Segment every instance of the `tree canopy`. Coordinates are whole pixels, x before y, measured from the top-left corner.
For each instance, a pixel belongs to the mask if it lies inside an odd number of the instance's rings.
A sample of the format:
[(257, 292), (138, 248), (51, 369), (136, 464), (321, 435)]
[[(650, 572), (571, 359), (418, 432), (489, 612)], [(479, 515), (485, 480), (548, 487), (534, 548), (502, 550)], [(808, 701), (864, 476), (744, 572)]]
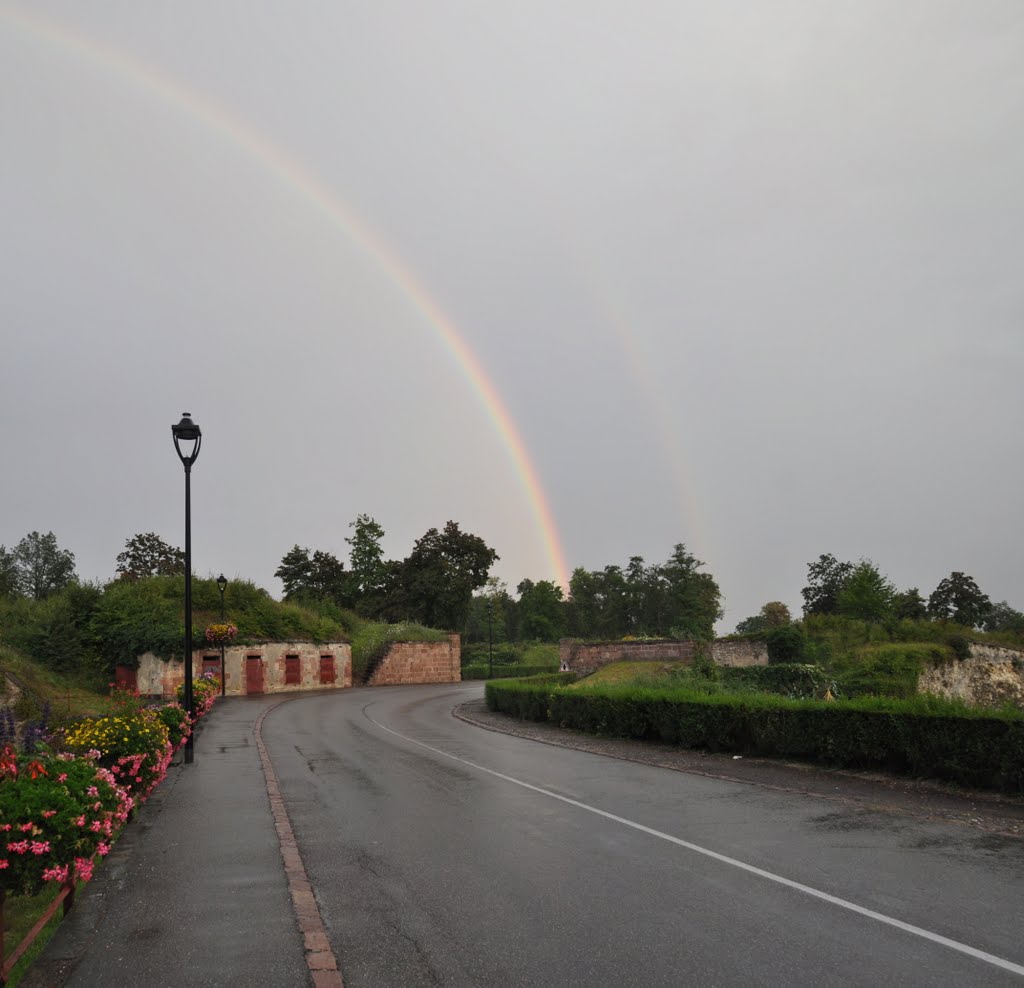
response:
[(295, 545), (283, 558), (275, 574), (283, 582), (286, 600), (303, 601), (319, 600), (328, 601), (342, 607), (352, 606), (352, 580), (344, 568), (344, 563), (332, 554), (319, 550), (310, 553), (309, 549)]
[(612, 564), (599, 571), (574, 570), (570, 581), (568, 611), (570, 633), (578, 637), (594, 639), (609, 639), (627, 636), (690, 638), (706, 639), (713, 637), (713, 625), (722, 614), (720, 590), (714, 578), (700, 569), (705, 565), (687, 551), (684, 544), (678, 543), (665, 563), (647, 566), (641, 556), (632, 556), (625, 571)]
[(831, 554), (822, 554), (817, 561), (808, 564), (808, 584), (801, 592), (805, 602), (803, 606), (804, 614), (836, 614), (839, 610), (839, 596), (854, 568), (850, 562), (840, 562)]
[(122, 579), (137, 580), (146, 577), (176, 575), (184, 573), (184, 551), (165, 542), (155, 533), (136, 534), (126, 541), (126, 548), (116, 557), (117, 567), (116, 571)]
[(941, 620), (950, 620), (971, 628), (981, 626), (992, 607), (989, 597), (981, 591), (973, 577), (958, 571), (953, 571), (948, 578), (943, 579), (929, 597), (928, 612), (931, 617)]
[(429, 627), (461, 631), (465, 624), (473, 592), (486, 584), (490, 568), (499, 557), (480, 537), (461, 530), (457, 522), (449, 520), (442, 532), (433, 527), (416, 541), (410, 554), (395, 570), (393, 588), (388, 607), (404, 612), (400, 616), (409, 618)]
[(72, 583), (76, 581), (74, 553), (60, 548), (52, 531), (44, 535), (34, 531), (26, 535), (10, 552), (0, 545), (0, 595), (27, 597), (36, 600), (43, 600)]

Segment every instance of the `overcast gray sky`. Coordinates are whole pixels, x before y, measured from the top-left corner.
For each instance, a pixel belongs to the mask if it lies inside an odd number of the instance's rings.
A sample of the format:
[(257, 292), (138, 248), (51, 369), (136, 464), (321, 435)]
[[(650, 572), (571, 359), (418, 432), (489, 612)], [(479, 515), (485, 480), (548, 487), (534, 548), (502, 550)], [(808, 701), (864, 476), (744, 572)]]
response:
[(852, 0), (560, 2), (304, 3), (0, 1), (0, 419), (4, 423), (0, 542), (11, 546), (30, 530), (54, 531), (84, 578), (110, 578), (126, 538), (147, 530), (182, 545), (183, 477), (169, 429), (187, 408), (205, 432), (193, 479), (193, 554), (197, 573), (247, 577), (279, 595), (274, 570), (293, 543), (347, 555), (348, 523), (364, 511), (384, 525), (386, 554), (401, 559), (424, 531), (453, 519), (498, 550), (502, 579), (559, 579), (558, 568), (663, 561), (680, 541), (705, 561), (725, 594), (725, 630), (772, 598), (798, 609), (807, 563), (822, 553), (872, 558), (897, 585), (929, 592), (952, 570), (969, 571), (991, 597), (1024, 608), (1019, 532), (1024, 349), (1024, 5), (1017, 0)]

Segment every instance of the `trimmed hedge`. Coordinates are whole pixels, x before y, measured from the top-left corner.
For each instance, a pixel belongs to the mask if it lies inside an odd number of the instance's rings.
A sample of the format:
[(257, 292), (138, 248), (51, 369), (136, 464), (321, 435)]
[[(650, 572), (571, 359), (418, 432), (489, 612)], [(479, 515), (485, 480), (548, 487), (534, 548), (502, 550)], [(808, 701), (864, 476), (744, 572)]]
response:
[(464, 666), (461, 671), (463, 680), (484, 680), (490, 678), (495, 679), (513, 677), (517, 678), (530, 677), (541, 674), (549, 673), (553, 671), (550, 665), (540, 665), (542, 666), (516, 664), (512, 665), (504, 665), (493, 664), (493, 677), (488, 676), (489, 667), (486, 663), (482, 664), (476, 663)]
[(805, 758), (848, 767), (885, 769), (894, 772), (939, 778), (970, 786), (1024, 794), (1024, 716), (1018, 712), (974, 711), (937, 698), (918, 698), (908, 701), (877, 698), (831, 702), (792, 700), (767, 695), (710, 695), (638, 688), (566, 689), (549, 682), (488, 682), (485, 696), (490, 710), (594, 733), (670, 743), (683, 747), (745, 754)]

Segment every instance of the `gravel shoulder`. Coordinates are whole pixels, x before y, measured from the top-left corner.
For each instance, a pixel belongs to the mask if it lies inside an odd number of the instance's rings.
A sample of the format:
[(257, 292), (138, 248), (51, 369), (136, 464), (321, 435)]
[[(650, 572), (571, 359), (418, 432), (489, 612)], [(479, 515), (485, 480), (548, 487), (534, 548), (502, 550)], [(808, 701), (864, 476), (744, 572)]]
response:
[(477, 727), (544, 743), (693, 774), (836, 801), (858, 810), (886, 813), (965, 826), (995, 835), (1024, 840), (1024, 798), (961, 788), (935, 781), (898, 777), (875, 772), (862, 772), (780, 760), (686, 750), (663, 744), (595, 736), (545, 723), (529, 722), (488, 710), (483, 700), (472, 700), (457, 706), (453, 716)]

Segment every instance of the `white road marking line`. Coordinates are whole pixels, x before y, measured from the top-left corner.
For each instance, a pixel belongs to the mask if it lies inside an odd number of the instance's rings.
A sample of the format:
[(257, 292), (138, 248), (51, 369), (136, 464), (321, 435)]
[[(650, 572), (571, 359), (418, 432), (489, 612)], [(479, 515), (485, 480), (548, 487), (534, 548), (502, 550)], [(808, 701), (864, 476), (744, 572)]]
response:
[(489, 768), (419, 741), (391, 729), (373, 719), (369, 714), (367, 704), (363, 709), (364, 716), (380, 729), (398, 738), (502, 780), (583, 810), (776, 883), (860, 915), (954, 950), (1004, 970), (1024, 976), (1024, 966), (922, 928), (902, 921), (776, 874), (622, 817)]

